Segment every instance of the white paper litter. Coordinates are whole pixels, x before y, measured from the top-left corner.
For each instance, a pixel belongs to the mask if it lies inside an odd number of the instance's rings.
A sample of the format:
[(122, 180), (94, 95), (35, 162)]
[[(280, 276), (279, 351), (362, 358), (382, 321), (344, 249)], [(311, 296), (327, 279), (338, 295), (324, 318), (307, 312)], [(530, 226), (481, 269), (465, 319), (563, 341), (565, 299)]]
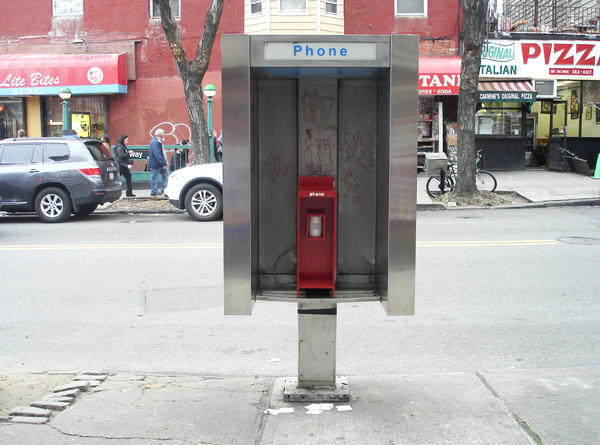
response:
[(292, 407), (286, 407), (288, 408), (274, 409), (268, 409), (262, 412), (265, 414), (275, 415), (282, 414), (293, 414), (294, 412), (294, 408)]
[(324, 411), (315, 409), (311, 409), (306, 412), (306, 414), (308, 414), (317, 415), (322, 413)]
[(351, 411), (353, 410), (351, 406), (347, 405), (343, 405), (341, 406), (336, 406), (337, 410), (341, 412), (344, 411)]
[(333, 403), (322, 403), (318, 404), (312, 404), (305, 407), (305, 409), (312, 410), (328, 411), (332, 409), (333, 409), (334, 405)]

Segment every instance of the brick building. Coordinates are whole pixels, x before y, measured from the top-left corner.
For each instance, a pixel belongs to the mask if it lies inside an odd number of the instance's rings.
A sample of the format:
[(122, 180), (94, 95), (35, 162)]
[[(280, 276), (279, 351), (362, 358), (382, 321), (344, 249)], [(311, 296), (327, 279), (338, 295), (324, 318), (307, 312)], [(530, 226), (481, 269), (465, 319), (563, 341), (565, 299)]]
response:
[[(190, 138), (189, 122), (182, 84), (157, 15), (157, 5), (151, 0), (110, 0), (100, 3), (87, 0), (30, 0), (25, 8), (17, 3), (6, 2), (0, 24), (0, 137), (14, 137), (19, 128), (25, 128), (30, 136), (48, 136), (60, 134), (62, 127), (62, 110), (57, 90), (68, 85), (74, 94), (68, 104), (73, 115), (73, 127), (82, 135), (100, 137), (107, 132), (114, 141), (122, 132), (130, 135), (130, 145), (147, 145), (153, 129), (160, 125), (166, 129), (168, 145)], [(458, 0), (429, 0), (405, 2), (398, 0), (231, 0), (225, 2), (219, 33), (308, 34), (417, 34), (421, 37), (420, 52), (422, 56), (435, 56), (436, 69), (443, 70), (458, 53), (459, 44), (460, 12)], [(171, 0), (178, 19), (183, 46), (189, 58), (194, 57), (210, 0)], [(220, 80), (220, 37), (217, 36), (205, 82), (214, 84), (218, 90), (214, 100), (214, 129), (221, 129)], [(46, 85), (31, 85), (31, 76), (38, 72), (46, 73)], [(119, 65), (119, 53), (126, 59), (125, 67)], [(107, 62), (105, 54), (115, 55)]]
[[(159, 125), (166, 129), (168, 145), (190, 138), (188, 114), (182, 84), (158, 17), (158, 6), (150, 0), (108, 0), (104, 2), (61, 0), (30, 0), (26, 3), (4, 2), (0, 30), (0, 137), (14, 137), (19, 128), (25, 128), (30, 136), (49, 136), (59, 134), (62, 128), (62, 111), (57, 90), (66, 85), (74, 92), (68, 105), (73, 115), (73, 126), (80, 134), (96, 137), (109, 133), (113, 141), (122, 133), (128, 134), (132, 145), (149, 144), (151, 130)], [(194, 57), (202, 32), (210, 0), (174, 0), (170, 2), (178, 17), (182, 43), (189, 59)], [(220, 33), (243, 33), (243, 1), (226, 1), (219, 29)], [(217, 36), (205, 82), (214, 84), (220, 91), (220, 37)], [(220, 130), (221, 122), (219, 93), (215, 97), (215, 128)], [(119, 64), (119, 54), (124, 54), (126, 63)], [(115, 57), (102, 57), (109, 54)]]

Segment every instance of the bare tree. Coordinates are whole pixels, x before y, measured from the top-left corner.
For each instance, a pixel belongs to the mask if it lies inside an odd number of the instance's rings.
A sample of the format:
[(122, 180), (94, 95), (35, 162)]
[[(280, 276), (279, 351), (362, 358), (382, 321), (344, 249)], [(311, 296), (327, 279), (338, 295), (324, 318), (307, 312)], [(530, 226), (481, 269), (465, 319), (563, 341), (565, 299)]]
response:
[(464, 198), (478, 193), (476, 185), (475, 165), (476, 161), (475, 134), (474, 130), (477, 101), (477, 87), (478, 83), (482, 48), (486, 33), (486, 16), (488, 8), (488, 0), (460, 0), (464, 13), (464, 42), (462, 60), (460, 88), (458, 104), (458, 161), (457, 184), (453, 194), (454, 198)]
[(169, 0), (158, 0), (161, 16), (161, 23), (172, 52), (179, 74), (183, 82), (194, 146), (194, 151), (196, 163), (206, 163), (211, 161), (210, 156), (209, 136), (205, 117), (202, 84), (203, 78), (208, 68), (213, 45), (219, 24), (223, 8), (224, 0), (212, 0), (206, 16), (202, 38), (199, 43), (195, 57), (191, 60), (188, 59), (182, 46), (178, 28), (170, 7)]

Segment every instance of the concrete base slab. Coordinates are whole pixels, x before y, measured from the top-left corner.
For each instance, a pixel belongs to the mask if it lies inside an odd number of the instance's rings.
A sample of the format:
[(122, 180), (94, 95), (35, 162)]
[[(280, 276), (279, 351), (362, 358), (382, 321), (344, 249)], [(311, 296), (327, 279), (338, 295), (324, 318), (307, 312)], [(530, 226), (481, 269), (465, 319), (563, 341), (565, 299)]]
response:
[(298, 378), (286, 378), (284, 381), (283, 400), (289, 402), (346, 402), (350, 401), (350, 392), (346, 378), (342, 376), (336, 376), (336, 388), (319, 387), (315, 388), (302, 388), (298, 387)]
[(442, 374), (348, 377), (348, 382), (352, 389), (351, 411), (339, 411), (337, 403), (333, 409), (314, 415), (309, 414), (304, 403), (283, 402), (284, 378), (276, 379), (269, 407), (276, 409), (294, 407), (294, 413), (267, 417), (260, 445), (326, 444), (343, 443), (347, 445), (430, 444), (444, 444), (479, 445), (484, 444), (531, 445), (535, 443), (501, 402), (492, 394), (481, 380), (473, 373), (448, 373)]

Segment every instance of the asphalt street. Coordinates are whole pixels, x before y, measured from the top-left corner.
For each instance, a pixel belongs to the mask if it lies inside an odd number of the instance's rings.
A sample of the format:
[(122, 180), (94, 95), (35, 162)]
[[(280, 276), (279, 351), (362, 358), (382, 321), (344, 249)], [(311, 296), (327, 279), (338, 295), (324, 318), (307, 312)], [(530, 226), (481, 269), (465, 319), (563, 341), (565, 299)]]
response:
[[(521, 443), (592, 444), (600, 442), (600, 361), (597, 292), (592, 283), (600, 260), (600, 208), (593, 206), (536, 208), (419, 211), (417, 221), (417, 314), (413, 317), (387, 317), (379, 303), (341, 304), (338, 313), (337, 372), (347, 377), (352, 393), (351, 412), (326, 411), (317, 416), (307, 415), (303, 405), (283, 403), (280, 390), (285, 376), (296, 376), (297, 328), (295, 304), (258, 302), (252, 316), (230, 317), (222, 316), (222, 222), (195, 224), (184, 214), (95, 214), (87, 221), (74, 220), (62, 225), (42, 225), (34, 217), (0, 218), (2, 300), (0, 374), (39, 371), (39, 381), (46, 381), (47, 371), (62, 371), (71, 376), (84, 372), (108, 374), (107, 379), (43, 425), (0, 424), (0, 443), (21, 444), (83, 444), (234, 443)], [(294, 415), (266, 415), (263, 410), (294, 407)]]

